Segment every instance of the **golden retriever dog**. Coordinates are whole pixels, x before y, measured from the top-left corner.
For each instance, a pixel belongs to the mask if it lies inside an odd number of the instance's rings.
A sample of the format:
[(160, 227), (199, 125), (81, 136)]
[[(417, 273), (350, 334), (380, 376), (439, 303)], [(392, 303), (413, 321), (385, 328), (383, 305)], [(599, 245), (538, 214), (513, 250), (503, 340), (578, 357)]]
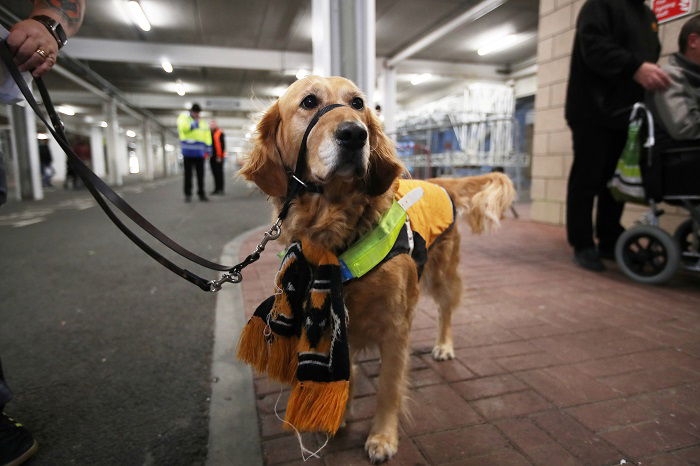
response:
[[(244, 178), (253, 182), (268, 195), (277, 212), (281, 208), (287, 191), (287, 169), (294, 170), (301, 142), (308, 124), (318, 110), (330, 104), (344, 104), (323, 115), (309, 134), (305, 179), (323, 187), (323, 193), (304, 192), (295, 200), (282, 227), (282, 241), (289, 242), (304, 235), (328, 249), (340, 254), (377, 223), (382, 214), (392, 205), (397, 180), (404, 171), (391, 140), (383, 133), (381, 123), (364, 101), (364, 96), (351, 81), (340, 77), (326, 78), (311, 76), (294, 83), (266, 112), (258, 123), (252, 151), (239, 172)], [(460, 300), (462, 286), (458, 272), (460, 236), (456, 223), (432, 245), (420, 281), (416, 264), (409, 254), (400, 254), (381, 264), (361, 278), (348, 282), (344, 287), (344, 296), (349, 315), (348, 332), (351, 361), (363, 350), (378, 346), (381, 356), (376, 412), (364, 448), (373, 462), (388, 461), (398, 450), (398, 424), (407, 384), (407, 362), (409, 358), (409, 335), (412, 319), (421, 287), (434, 298), (439, 308), (439, 326), (432, 356), (439, 361), (454, 358), (451, 317)], [(515, 192), (509, 179), (499, 172), (486, 175), (454, 179), (434, 179), (430, 181), (444, 187), (474, 233), (486, 231), (497, 225), (514, 198)], [(351, 145), (339, 132), (339, 128), (351, 130)]]

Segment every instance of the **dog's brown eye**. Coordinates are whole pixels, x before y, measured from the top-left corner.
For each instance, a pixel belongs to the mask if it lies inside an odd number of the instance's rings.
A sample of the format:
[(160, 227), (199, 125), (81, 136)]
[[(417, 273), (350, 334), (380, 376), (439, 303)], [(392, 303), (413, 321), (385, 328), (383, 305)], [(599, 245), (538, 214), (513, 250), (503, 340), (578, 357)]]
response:
[(318, 106), (318, 100), (316, 96), (312, 94), (307, 96), (302, 100), (301, 105), (303, 108), (308, 109), (312, 109)]
[(358, 97), (355, 97), (351, 102), (351, 106), (356, 109), (358, 110), (362, 110), (364, 107), (364, 103), (362, 99)]

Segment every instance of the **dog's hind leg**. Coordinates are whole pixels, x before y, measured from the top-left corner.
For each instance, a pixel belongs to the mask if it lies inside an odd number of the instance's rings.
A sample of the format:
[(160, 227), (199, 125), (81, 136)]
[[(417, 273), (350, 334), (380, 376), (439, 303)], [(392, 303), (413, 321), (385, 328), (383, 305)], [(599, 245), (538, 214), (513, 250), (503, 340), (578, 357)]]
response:
[(442, 361), (454, 358), (454, 349), (452, 333), (452, 313), (460, 302), (462, 290), (462, 284), (458, 269), (459, 259), (459, 247), (460, 237), (456, 231), (452, 231), (448, 237), (432, 251), (429, 266), (426, 271), (426, 286), (438, 306), (439, 311), (438, 320), (438, 333), (432, 355), (435, 360)]

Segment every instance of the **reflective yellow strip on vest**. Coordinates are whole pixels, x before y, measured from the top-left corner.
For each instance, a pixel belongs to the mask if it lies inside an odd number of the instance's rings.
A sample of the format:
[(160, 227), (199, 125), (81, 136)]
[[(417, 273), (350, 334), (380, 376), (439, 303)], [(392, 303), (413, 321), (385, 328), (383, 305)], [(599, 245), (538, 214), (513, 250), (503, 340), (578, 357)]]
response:
[(339, 256), (343, 281), (361, 277), (372, 269), (383, 260), (393, 247), (406, 220), (406, 210), (423, 196), (423, 188), (415, 188), (398, 201), (394, 201), (390, 209), (384, 213), (376, 227), (361, 238), (345, 252)]

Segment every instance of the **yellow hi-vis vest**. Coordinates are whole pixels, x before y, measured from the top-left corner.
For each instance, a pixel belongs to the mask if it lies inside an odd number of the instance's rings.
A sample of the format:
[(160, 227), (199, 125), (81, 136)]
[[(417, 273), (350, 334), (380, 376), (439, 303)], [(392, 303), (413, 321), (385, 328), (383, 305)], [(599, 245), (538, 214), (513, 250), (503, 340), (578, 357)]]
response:
[(207, 154), (211, 154), (212, 144), (211, 131), (207, 121), (201, 118), (197, 121), (192, 118), (188, 112), (179, 115), (177, 121), (178, 131), (183, 157), (197, 157), (202, 158)]

